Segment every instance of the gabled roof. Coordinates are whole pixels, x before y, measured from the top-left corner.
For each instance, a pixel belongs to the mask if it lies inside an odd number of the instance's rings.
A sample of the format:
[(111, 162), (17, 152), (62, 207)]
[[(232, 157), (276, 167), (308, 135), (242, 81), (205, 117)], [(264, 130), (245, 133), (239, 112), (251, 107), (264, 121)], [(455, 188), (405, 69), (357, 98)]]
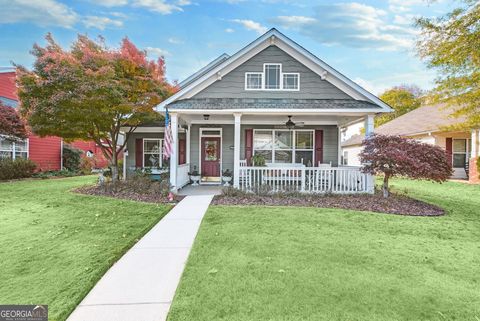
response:
[(220, 64), (226, 60), (230, 57), (228, 54), (224, 53), (218, 57), (202, 68), (197, 72), (193, 74), (181, 82), (179, 83), (179, 87), (182, 88), (186, 87), (186, 86), (199, 78)]
[(345, 92), (356, 100), (361, 100), (368, 101), (380, 107), (381, 108), (371, 112), (388, 112), (392, 110), (387, 104), (342, 74), (274, 28), (273, 28), (239, 51), (225, 60), (211, 68), (205, 67), (203, 72), (199, 72), (194, 75), (183, 82), (184, 86), (176, 93), (158, 105), (156, 110), (161, 111), (168, 105), (178, 100), (191, 98), (197, 93), (230, 72), (238, 66), (269, 46), (275, 45), (289, 54), (310, 69), (320, 75), (328, 81)]
[[(447, 107), (441, 103), (436, 105), (429, 105), (420, 107), (411, 111), (380, 126), (374, 130), (377, 133), (387, 135), (414, 136), (436, 132), (443, 131), (442, 128), (460, 123), (465, 120), (463, 117), (455, 118), (450, 115), (457, 109), (453, 107)], [(360, 145), (365, 135), (355, 135), (341, 144), (344, 147), (349, 146)]]

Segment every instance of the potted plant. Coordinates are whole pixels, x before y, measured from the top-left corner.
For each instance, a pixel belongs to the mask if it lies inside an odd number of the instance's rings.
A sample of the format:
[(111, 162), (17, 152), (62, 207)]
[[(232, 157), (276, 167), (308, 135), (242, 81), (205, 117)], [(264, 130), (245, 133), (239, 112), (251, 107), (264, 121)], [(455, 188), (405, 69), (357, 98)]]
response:
[(222, 181), (225, 183), (222, 185), (227, 187), (230, 186), (230, 183), (232, 179), (232, 172), (228, 169), (226, 169), (222, 174)]
[(192, 172), (188, 173), (191, 181), (192, 181), (192, 186), (198, 186), (201, 178), (201, 176), (198, 171), (196, 166), (194, 166)]
[(265, 166), (266, 161), (264, 156), (260, 154), (256, 154), (251, 157), (252, 162), (252, 165), (255, 166)]

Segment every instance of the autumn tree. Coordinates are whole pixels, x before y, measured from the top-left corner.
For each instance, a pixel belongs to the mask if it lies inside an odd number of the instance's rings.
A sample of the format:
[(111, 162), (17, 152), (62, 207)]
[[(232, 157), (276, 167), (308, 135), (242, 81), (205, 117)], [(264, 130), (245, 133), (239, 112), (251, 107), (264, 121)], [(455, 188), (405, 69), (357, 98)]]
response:
[(392, 120), (417, 108), (421, 106), (421, 97), (423, 93), (419, 87), (412, 85), (413, 86), (401, 85), (387, 90), (378, 97), (392, 107), (394, 111), (390, 113), (385, 113), (375, 117), (375, 127), (377, 127)]
[(444, 102), (448, 106), (456, 106), (453, 117), (464, 117), (466, 121), (454, 127), (458, 129), (468, 129), (480, 127), (480, 73), (480, 2), (476, 0), (461, 0), (458, 8), (443, 16), (436, 18), (418, 18), (417, 25), (421, 31), (420, 37), (417, 43), (418, 54), (427, 62), (429, 67), (439, 71), (439, 76), (436, 81), (436, 86), (432, 91), (430, 97), (434, 102)]
[(27, 132), (24, 121), (20, 117), (15, 108), (11, 107), (5, 105), (0, 102), (0, 134), (8, 137), (11, 139), (25, 139), (27, 136)]
[(452, 173), (452, 168), (445, 151), (441, 148), (437, 146), (416, 141), (412, 139), (403, 138), (399, 136), (391, 136), (375, 134), (363, 140), (363, 149), (359, 156), (362, 163), (365, 164), (362, 169), (366, 173), (383, 175), (383, 183), (382, 190), (384, 198), (389, 196), (389, 178), (396, 176), (400, 176), (415, 179), (424, 179), (439, 182), (444, 181), (450, 177)]
[[(47, 43), (45, 47), (34, 45), (32, 53), (36, 58), (33, 69), (29, 72), (25, 67), (18, 66), (18, 75), (19, 93), (22, 114), (26, 116), (33, 131), (40, 136), (54, 135), (62, 137), (67, 141), (79, 139), (95, 141), (111, 164), (113, 182), (118, 179), (118, 163), (119, 155), (124, 148), (129, 136), (139, 124), (159, 117), (153, 107), (173, 93), (176, 89), (166, 81), (164, 59), (160, 58), (156, 61), (147, 60), (146, 52), (138, 49), (127, 38), (123, 39), (119, 49), (108, 48), (102, 38), (94, 40), (82, 35), (78, 37), (69, 50), (65, 50), (55, 42), (50, 33), (46, 37)], [(122, 142), (121, 137), (122, 127), (129, 127)]]

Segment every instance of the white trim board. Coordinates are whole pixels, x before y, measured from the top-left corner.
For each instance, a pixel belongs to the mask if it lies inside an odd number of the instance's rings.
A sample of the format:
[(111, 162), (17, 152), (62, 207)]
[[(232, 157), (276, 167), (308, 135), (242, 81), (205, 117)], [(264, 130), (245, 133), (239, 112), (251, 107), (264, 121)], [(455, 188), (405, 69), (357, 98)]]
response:
[(375, 112), (390, 112), (391, 108), (381, 100), (339, 72), (275, 29), (272, 29), (267, 32), (223, 62), (161, 103), (156, 108), (157, 111), (163, 111), (167, 105), (179, 99), (186, 99), (190, 98), (239, 66), (263, 50), (272, 45), (275, 45), (319, 75), (355, 99), (360, 100), (367, 100), (380, 106), (382, 109)]
[[(202, 138), (205, 137), (215, 137), (220, 138), (220, 157), (219, 161), (220, 169), (220, 174), (219, 178), (222, 179), (221, 178), (223, 171), (223, 128), (219, 127), (201, 127), (197, 130), (199, 130), (199, 163), (199, 167), (198, 171), (202, 174)], [(220, 135), (209, 134), (203, 135), (203, 131), (219, 131)], [(200, 181), (200, 184), (208, 184), (214, 183), (212, 182), (204, 182)], [(221, 184), (221, 179), (220, 182)]]

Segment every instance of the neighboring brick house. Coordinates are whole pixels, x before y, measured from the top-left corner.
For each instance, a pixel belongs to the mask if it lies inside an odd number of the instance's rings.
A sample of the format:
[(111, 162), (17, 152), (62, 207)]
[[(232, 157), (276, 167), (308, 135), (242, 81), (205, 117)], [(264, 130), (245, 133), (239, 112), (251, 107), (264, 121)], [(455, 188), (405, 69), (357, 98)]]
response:
[[(62, 169), (62, 154), (63, 140), (59, 137), (49, 136), (51, 137), (40, 137), (30, 133), (26, 140), (13, 142), (4, 137), (0, 137), (0, 158), (29, 158), (37, 164), (37, 169), (41, 171), (58, 170)], [(17, 108), (18, 104), (17, 88), (15, 82), (15, 71), (9, 71), (7, 72), (0, 72), (0, 102), (13, 108)], [(70, 144), (76, 148), (83, 150), (86, 156), (95, 156), (96, 162), (95, 167), (105, 167), (108, 163), (98, 146), (93, 142), (76, 141)]]
[[(444, 128), (462, 122), (462, 118), (454, 118), (450, 116), (454, 109), (445, 107), (442, 105), (430, 105), (423, 106), (382, 125), (375, 129), (376, 133), (388, 135), (399, 135), (442, 147), (447, 152), (454, 171), (452, 178), (465, 179), (469, 178), (471, 182), (478, 182), (478, 174), (476, 171), (476, 164), (474, 161), (479, 155), (479, 130), (467, 131), (449, 131)], [(363, 135), (355, 135), (342, 143), (342, 156), (344, 165), (360, 165), (358, 155), (362, 148)]]

